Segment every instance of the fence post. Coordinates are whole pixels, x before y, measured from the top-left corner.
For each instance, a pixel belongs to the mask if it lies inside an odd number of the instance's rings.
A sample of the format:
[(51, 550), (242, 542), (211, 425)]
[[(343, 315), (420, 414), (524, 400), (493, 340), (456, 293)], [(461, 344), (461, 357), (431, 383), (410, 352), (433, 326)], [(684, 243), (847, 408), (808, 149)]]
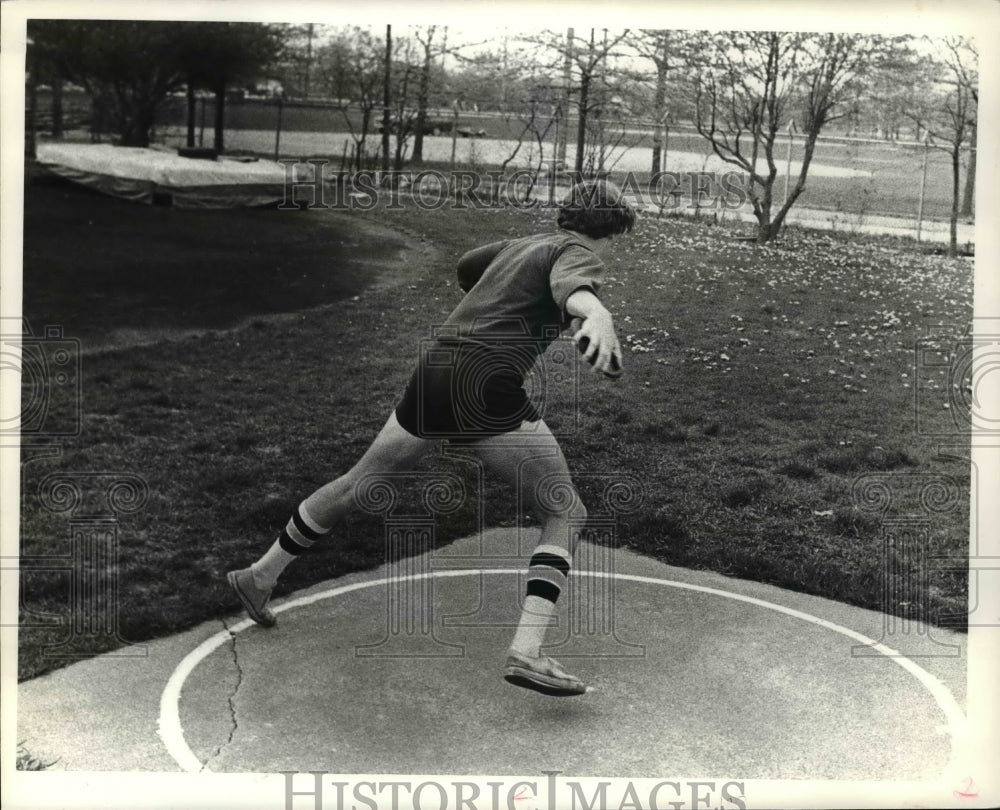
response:
[(457, 98), (452, 104), (453, 110), (452, 135), (451, 154), (450, 166), (452, 174), (455, 170), (456, 164), (457, 135), (459, 107)]

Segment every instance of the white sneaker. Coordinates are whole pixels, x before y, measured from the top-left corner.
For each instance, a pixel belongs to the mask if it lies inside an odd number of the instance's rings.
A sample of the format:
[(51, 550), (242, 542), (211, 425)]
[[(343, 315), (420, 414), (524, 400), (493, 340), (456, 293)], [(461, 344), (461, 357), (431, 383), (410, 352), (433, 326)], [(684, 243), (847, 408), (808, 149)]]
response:
[(265, 627), (274, 627), (277, 622), (277, 617), (267, 605), (273, 589), (261, 589), (256, 586), (251, 568), (236, 571), (232, 571), (227, 574), (227, 579), (251, 619)]
[(545, 656), (530, 657), (511, 649), (508, 653), (504, 677), (507, 682), (551, 696), (572, 696), (584, 694), (587, 690), (585, 684), (574, 676), (568, 673), (552, 658)]

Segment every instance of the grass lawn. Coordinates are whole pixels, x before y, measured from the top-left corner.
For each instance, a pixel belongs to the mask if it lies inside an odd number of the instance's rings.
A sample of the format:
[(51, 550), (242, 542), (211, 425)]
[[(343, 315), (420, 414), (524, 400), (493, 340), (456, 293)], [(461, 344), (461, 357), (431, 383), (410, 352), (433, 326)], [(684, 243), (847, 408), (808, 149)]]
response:
[[(41, 479), (54, 472), (107, 472), (140, 476), (150, 488), (147, 504), (119, 521), (120, 556), (116, 569), (121, 637), (134, 643), (238, 611), (224, 579), (225, 570), (248, 563), (269, 543), (300, 499), (356, 460), (394, 405), (411, 370), (418, 344), (458, 301), (454, 259), (475, 244), (551, 227), (553, 212), (416, 210), (187, 212), (145, 208), (65, 186), (34, 183), (26, 186), (25, 315), (33, 325), (63, 324), (65, 335), (82, 338), (82, 419), (80, 435), (64, 440), (59, 456), (25, 458), (22, 470), (22, 555), (59, 555), (69, 551), (69, 518), (44, 509), (38, 495)], [(936, 571), (918, 578), (919, 556), (900, 546), (889, 549), (894, 575), (924, 583), (916, 594), (896, 582), (889, 592), (903, 595), (884, 605), (882, 520), (918, 516), (928, 521), (928, 555), (967, 555), (969, 462), (939, 454), (939, 440), (916, 434), (914, 403), (919, 402), (922, 428), (952, 433), (957, 457), (968, 442), (953, 426), (947, 367), (915, 367), (915, 342), (929, 329), (940, 335), (945, 351), (971, 320), (971, 263), (920, 254), (904, 243), (793, 231), (772, 248), (738, 241), (730, 229), (684, 219), (647, 217), (618, 247), (602, 296), (613, 312), (627, 350), (626, 373), (617, 383), (583, 373), (575, 399), (554, 387), (545, 417), (556, 430), (579, 426), (562, 443), (587, 501), (596, 502), (602, 477), (626, 472), (645, 482), (646, 500), (620, 527), (621, 544), (667, 562), (723, 572), (931, 621), (966, 610), (966, 576)], [(383, 525), (377, 517), (357, 513), (327, 542), (289, 570), (276, 595), (384, 562)], [(68, 617), (68, 577), (60, 572), (22, 573), (23, 610)], [(42, 656), (42, 647), (67, 637), (66, 627), (22, 627), (18, 673), (23, 679), (68, 662)], [(883, 513), (851, 495), (855, 483), (865, 475), (891, 475), (896, 495)], [(513, 493), (489, 480), (483, 495), (487, 525), (514, 525)], [(953, 509), (923, 509), (917, 482), (948, 475), (956, 490)], [(441, 543), (466, 535), (476, 528), (475, 498), (438, 522)], [(429, 459), (427, 465), (474, 478), (461, 461)], [(83, 644), (80, 654), (93, 654), (118, 643), (108, 638)]]

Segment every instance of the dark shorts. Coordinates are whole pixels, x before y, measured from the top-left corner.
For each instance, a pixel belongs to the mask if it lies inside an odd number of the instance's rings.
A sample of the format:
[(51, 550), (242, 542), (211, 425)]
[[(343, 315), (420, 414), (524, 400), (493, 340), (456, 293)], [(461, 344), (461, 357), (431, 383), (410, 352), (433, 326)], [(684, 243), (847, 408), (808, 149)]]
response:
[(424, 351), (396, 410), (397, 420), (408, 432), (421, 438), (446, 439), (461, 443), (498, 435), (518, 429), (524, 421), (535, 422), (540, 418), (523, 387), (525, 371), (533, 361), (533, 356), (516, 347), (494, 346), (466, 341), (442, 341)]

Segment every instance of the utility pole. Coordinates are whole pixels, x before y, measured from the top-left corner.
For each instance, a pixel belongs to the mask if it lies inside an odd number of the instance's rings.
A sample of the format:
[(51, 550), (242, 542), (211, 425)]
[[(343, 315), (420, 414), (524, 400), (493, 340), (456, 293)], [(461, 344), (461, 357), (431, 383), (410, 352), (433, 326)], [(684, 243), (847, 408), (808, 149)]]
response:
[(501, 85), (501, 111), (505, 113), (508, 111), (508, 63), (509, 55), (508, 51), (509, 45), (507, 31), (505, 27), (502, 42), (502, 59), (500, 75)]
[(559, 165), (565, 166), (571, 89), (573, 56), (574, 28), (567, 28), (566, 45), (563, 69), (562, 104), (561, 116), (563, 120), (558, 128), (558, 138), (555, 169), (557, 170)]
[(604, 27), (602, 50), (606, 58), (601, 63), (601, 78), (600, 95), (596, 109), (598, 136), (598, 158), (597, 162), (598, 176), (604, 172), (606, 144), (605, 135), (605, 121), (607, 110), (606, 106), (608, 101), (607, 94), (607, 61), (606, 56), (608, 51), (608, 29)]
[(391, 85), (391, 55), (392, 51), (391, 24), (386, 26), (386, 46), (384, 64), (383, 99), (382, 138), (382, 171), (387, 174), (389, 170), (389, 154), (391, 117), (390, 110), (391, 97), (390, 93)]
[(585, 70), (581, 67), (581, 80), (578, 104), (577, 139), (575, 162), (575, 170), (578, 176), (582, 176), (586, 138), (590, 83), (593, 77), (596, 64), (595, 55), (596, 46), (595, 41), (595, 30), (591, 27), (587, 66)]

